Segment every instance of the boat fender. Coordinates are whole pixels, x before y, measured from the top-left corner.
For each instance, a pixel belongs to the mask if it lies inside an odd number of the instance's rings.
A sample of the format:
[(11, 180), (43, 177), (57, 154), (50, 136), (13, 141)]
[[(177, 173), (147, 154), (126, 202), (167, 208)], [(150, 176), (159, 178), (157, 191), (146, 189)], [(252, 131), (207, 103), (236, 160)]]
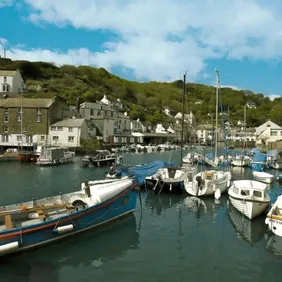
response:
[(219, 200), (221, 196), (221, 192), (219, 188), (217, 188), (214, 194), (215, 199), (218, 200)]
[(16, 242), (13, 242), (5, 244), (1, 246), (0, 247), (0, 254), (9, 253), (10, 253), (17, 250), (19, 248), (19, 244), (16, 240)]
[(37, 213), (33, 212), (35, 213), (30, 213), (28, 216), (29, 219), (39, 219), (40, 218), (38, 213)]
[(215, 192), (216, 190), (216, 185), (214, 183), (212, 186), (213, 191)]
[(70, 225), (61, 226), (56, 228), (55, 231), (60, 234), (63, 233), (73, 231), (74, 227), (73, 224), (68, 224)]
[(172, 190), (172, 184), (170, 182), (170, 193)]
[(231, 185), (231, 180), (229, 178), (227, 181), (227, 187), (230, 187)]

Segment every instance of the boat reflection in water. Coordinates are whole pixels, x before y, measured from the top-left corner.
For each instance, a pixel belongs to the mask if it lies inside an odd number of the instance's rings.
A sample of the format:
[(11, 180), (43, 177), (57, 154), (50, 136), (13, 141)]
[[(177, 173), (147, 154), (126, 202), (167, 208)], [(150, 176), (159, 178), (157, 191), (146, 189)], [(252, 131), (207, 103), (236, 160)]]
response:
[(230, 204), (229, 207), (228, 215), (232, 225), (237, 232), (238, 237), (248, 242), (255, 243), (259, 242), (263, 237), (267, 229), (265, 226), (264, 221), (264, 217), (259, 217), (252, 220), (250, 220), (242, 214), (239, 212)]
[(46, 248), (39, 249), (33, 252), (27, 252), (13, 257), (5, 258), (0, 263), (0, 268), (2, 281), (17, 282), (21, 281), (30, 282), (54, 282), (61, 281), (59, 278), (60, 271), (65, 267), (77, 269), (76, 268), (98, 267), (110, 261), (121, 257), (130, 250), (138, 248), (139, 240), (139, 234), (137, 230), (137, 223), (134, 215), (119, 221), (108, 227), (104, 227), (98, 230), (81, 234), (80, 241), (75, 238), (68, 238), (63, 242), (51, 245)]
[(269, 232), (268, 234), (265, 234), (266, 245), (266, 249), (270, 252), (276, 255), (281, 256), (282, 256), (282, 237), (275, 235), (274, 234)]

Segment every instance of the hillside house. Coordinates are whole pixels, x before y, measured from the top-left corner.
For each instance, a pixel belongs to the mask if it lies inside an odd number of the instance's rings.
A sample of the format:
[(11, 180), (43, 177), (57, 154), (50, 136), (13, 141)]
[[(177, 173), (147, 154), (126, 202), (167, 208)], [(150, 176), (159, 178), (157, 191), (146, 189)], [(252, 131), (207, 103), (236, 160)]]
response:
[(67, 117), (69, 113), (67, 105), (63, 102), (56, 98), (52, 99), (40, 98), (23, 98), (9, 98), (0, 100), (0, 146), (5, 147), (15, 147), (19, 146), (28, 147), (32, 147), (38, 144), (46, 144), (49, 126), (54, 123)]
[(59, 121), (49, 126), (49, 137), (48, 144), (52, 146), (81, 147), (81, 139), (92, 139), (96, 137), (96, 127), (93, 121), (82, 119), (70, 118), (72, 119), (67, 119)]
[(21, 75), (20, 70), (0, 70), (0, 93), (7, 93), (11, 92), (18, 93), (22, 93), (25, 91), (26, 87), (24, 83), (24, 81)]
[(256, 128), (256, 136), (257, 136), (256, 140), (256, 144), (259, 145), (269, 145), (278, 141), (282, 140), (282, 127), (270, 121), (267, 121), (267, 122)]

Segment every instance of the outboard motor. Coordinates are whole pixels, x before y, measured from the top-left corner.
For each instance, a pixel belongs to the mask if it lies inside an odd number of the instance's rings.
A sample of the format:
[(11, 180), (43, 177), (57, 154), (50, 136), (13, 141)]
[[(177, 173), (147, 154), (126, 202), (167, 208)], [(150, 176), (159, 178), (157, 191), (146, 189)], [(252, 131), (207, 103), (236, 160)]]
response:
[(196, 178), (197, 184), (198, 182), (198, 187), (201, 187), (202, 181), (202, 180), (201, 176), (197, 176)]

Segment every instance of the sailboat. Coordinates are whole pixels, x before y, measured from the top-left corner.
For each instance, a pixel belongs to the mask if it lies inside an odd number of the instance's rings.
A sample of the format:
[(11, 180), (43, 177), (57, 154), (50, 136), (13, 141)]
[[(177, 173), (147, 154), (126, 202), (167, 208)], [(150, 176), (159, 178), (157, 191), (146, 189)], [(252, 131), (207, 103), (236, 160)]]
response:
[[(187, 178), (184, 183), (185, 185), (185, 189), (187, 193), (193, 196), (202, 196), (215, 195), (215, 198), (219, 199), (221, 197), (221, 193), (225, 192), (231, 183), (231, 174), (229, 171), (225, 171), (207, 170), (208, 171), (203, 171), (196, 174), (191, 177), (193, 178)], [(217, 70), (216, 71), (217, 84), (216, 91), (216, 126), (215, 131), (216, 129), (215, 136), (215, 157), (214, 161), (209, 163), (214, 167), (216, 167), (218, 158), (217, 157), (218, 152), (217, 148), (218, 144), (218, 105), (219, 83), (219, 74)]]
[[(184, 189), (184, 183), (189, 173), (194, 167), (184, 169), (180, 168), (172, 167), (168, 167), (164, 167), (159, 169), (154, 175), (145, 178), (146, 184), (154, 183), (152, 189), (156, 194), (160, 194), (162, 192), (179, 193), (183, 193)], [(183, 108), (182, 109), (182, 121), (181, 142), (181, 164), (183, 160), (184, 133), (184, 99), (186, 91), (186, 72), (183, 77), (183, 85), (182, 104)]]
[(248, 156), (244, 155), (244, 151), (246, 147), (246, 104), (244, 107), (244, 133), (243, 146), (242, 153), (240, 155), (236, 155), (233, 159), (232, 158), (231, 165), (239, 167), (244, 167), (249, 165), (251, 161), (251, 158)]

